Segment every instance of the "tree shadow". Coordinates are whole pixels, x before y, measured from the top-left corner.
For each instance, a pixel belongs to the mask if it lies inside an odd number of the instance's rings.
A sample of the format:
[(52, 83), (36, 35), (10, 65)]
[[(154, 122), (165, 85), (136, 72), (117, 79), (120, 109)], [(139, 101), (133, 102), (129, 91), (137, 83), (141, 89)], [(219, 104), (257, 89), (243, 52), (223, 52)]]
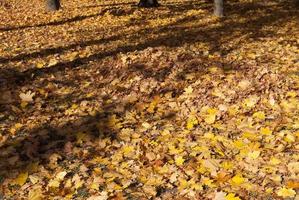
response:
[[(61, 62), (54, 65), (48, 68), (41, 68), (43, 69), (33, 68), (29, 69), (17, 74), (15, 80), (18, 80), (19, 85), (24, 85), (44, 74), (53, 73), (70, 68), (74, 68), (82, 66), (91, 61), (102, 59), (109, 56), (114, 56), (120, 53), (125, 53), (143, 50), (149, 47), (158, 47), (162, 46), (171, 47), (177, 47), (188, 44), (190, 45), (198, 42), (208, 45), (210, 53), (219, 52), (224, 56), (236, 49), (242, 44), (251, 39), (256, 40), (265, 36), (269, 36), (273, 37), (278, 34), (273, 30), (265, 27), (280, 26), (288, 20), (298, 16), (298, 11), (292, 9), (290, 4), (286, 4), (285, 2), (281, 2), (273, 8), (265, 5), (246, 3), (227, 5), (227, 15), (232, 17), (223, 18), (218, 26), (196, 25), (184, 25), (187, 23), (195, 23), (199, 18), (204, 17), (204, 15), (196, 17), (194, 16), (187, 16), (179, 19), (172, 23), (154, 28), (144, 28), (137, 31), (129, 36), (127, 44), (104, 52), (97, 53), (81, 58), (77, 58), (71, 61)], [(67, 50), (79, 47), (85, 47), (122, 39), (122, 35), (114, 35), (110, 37), (97, 40), (84, 41), (67, 46), (44, 49), (38, 52), (24, 54), (20, 54), (14, 57), (6, 58), (0, 58), (0, 63), (7, 63), (13, 61), (18, 61), (47, 56), (52, 54), (61, 53)], [(193, 9), (193, 6), (187, 5), (186, 7), (182, 6), (174, 7), (182, 9), (174, 12), (180, 12), (185, 9)], [(227, 46), (226, 44), (240, 37), (244, 38), (234, 44)], [(255, 10), (263, 11), (267, 14), (256, 16)], [(247, 12), (249, 13), (241, 21), (235, 20), (239, 17), (241, 17)]]
[(104, 7), (115, 7), (129, 5), (130, 7), (130, 5), (134, 7), (137, 7), (137, 2), (136, 4), (129, 2), (124, 2), (122, 3), (114, 3), (104, 4), (88, 5), (80, 6), (77, 8), (89, 8)]
[(79, 15), (72, 18), (65, 19), (44, 23), (33, 25), (12, 26), (10, 27), (0, 27), (0, 31), (7, 32), (5, 31), (23, 30), (21, 29), (32, 28), (36, 28), (48, 26), (56, 26), (74, 22), (79, 22), (89, 18), (91, 18), (104, 15), (106, 13), (112, 10), (112, 11), (116, 9), (117, 8), (109, 7), (111, 8), (106, 8), (102, 10), (98, 11), (98, 13), (86, 15)]
[[(119, 139), (117, 135), (117, 130), (112, 127), (107, 125), (111, 112), (105, 109), (101, 112), (97, 112), (94, 116), (86, 116), (73, 121), (69, 121), (59, 126), (52, 126), (48, 124), (43, 124), (32, 130), (25, 137), (19, 136), (11, 140), (1, 147), (0, 162), (0, 183), (7, 178), (9, 179), (13, 177), (16, 172), (28, 171), (28, 165), (35, 163), (42, 165), (51, 162), (49, 157), (55, 153), (61, 155), (60, 160), (70, 160), (74, 159), (83, 160), (88, 158), (84, 156), (80, 158), (80, 155), (74, 155), (70, 152), (66, 152), (66, 145), (73, 144), (73, 148), (80, 146), (83, 148), (89, 148), (87, 144), (83, 144), (82, 141), (87, 142), (84, 137), (80, 143), (78, 134), (86, 134), (85, 136), (93, 141), (100, 137), (102, 139), (110, 137), (111, 141)], [(0, 187), (0, 195), (6, 194)], [(22, 135), (22, 133), (18, 131), (18, 135)], [(96, 151), (93, 155), (88, 156), (96, 156)]]

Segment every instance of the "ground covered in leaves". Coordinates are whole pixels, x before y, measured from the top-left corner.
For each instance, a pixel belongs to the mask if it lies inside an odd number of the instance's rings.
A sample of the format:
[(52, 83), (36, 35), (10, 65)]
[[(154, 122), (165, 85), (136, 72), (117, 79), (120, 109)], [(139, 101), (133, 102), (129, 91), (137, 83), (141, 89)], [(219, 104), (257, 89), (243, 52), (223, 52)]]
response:
[(227, 1), (225, 18), (219, 19), (212, 16), (212, 5), (210, 1), (161, 1), (162, 6), (154, 9), (140, 9), (135, 6), (136, 2), (126, 1), (62, 0), (62, 10), (55, 13), (45, 13), (41, 0), (1, 0), (0, 8), (0, 199), (86, 199), (90, 200), (155, 199), (210, 199), (217, 200), (262, 199), (299, 199), (299, 46), (299, 9), (295, 7), (292, 1)]

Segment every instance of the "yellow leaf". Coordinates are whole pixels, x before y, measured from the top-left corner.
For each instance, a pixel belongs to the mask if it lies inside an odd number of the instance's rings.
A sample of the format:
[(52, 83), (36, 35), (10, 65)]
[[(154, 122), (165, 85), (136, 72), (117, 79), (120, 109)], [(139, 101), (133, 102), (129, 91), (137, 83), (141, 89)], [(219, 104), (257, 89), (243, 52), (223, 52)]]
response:
[(193, 93), (193, 89), (192, 86), (188, 86), (188, 87), (184, 89), (186, 95), (187, 94), (192, 94)]
[(220, 72), (220, 71), (219, 67), (215, 66), (211, 66), (209, 69), (209, 72), (214, 73)]
[(123, 154), (126, 156), (128, 156), (134, 151), (134, 147), (132, 146), (124, 146), (122, 150), (123, 150)]
[(228, 113), (230, 116), (235, 116), (238, 112), (239, 107), (235, 105), (230, 107), (229, 106)]
[(20, 105), (22, 106), (20, 107), (24, 109), (28, 104), (28, 102), (22, 101)]
[(13, 127), (10, 128), (10, 133), (14, 135), (17, 131), (23, 127), (24, 126), (20, 123), (16, 123)]
[(194, 116), (190, 116), (187, 121), (186, 128), (189, 130), (193, 129), (194, 126), (198, 124), (198, 121), (196, 117)]
[(59, 172), (56, 176), (56, 179), (59, 180), (63, 180), (65, 176), (67, 173), (66, 171), (61, 171), (63, 172)]
[(258, 101), (259, 100), (258, 96), (254, 95), (252, 96), (248, 97), (250, 98), (245, 99), (243, 103), (244, 107), (249, 108), (253, 108)]
[(55, 179), (53, 179), (49, 181), (48, 186), (48, 187), (53, 188), (58, 188), (60, 185), (60, 181)]
[(289, 97), (295, 98), (297, 96), (297, 92), (295, 91), (291, 91), (287, 92), (286, 96)]
[(36, 64), (36, 67), (40, 69), (44, 67), (45, 65), (45, 63), (40, 62)]
[(49, 67), (56, 65), (58, 62), (59, 61), (53, 58), (49, 61), (48, 66)]
[(147, 129), (151, 128), (151, 125), (149, 123), (145, 122), (143, 122), (142, 125), (145, 129)]
[(28, 172), (23, 172), (25, 173), (20, 173), (16, 179), (14, 179), (14, 183), (20, 186), (24, 185), (25, 184), (28, 177)]
[(288, 134), (284, 137), (284, 141), (288, 142), (289, 143), (294, 143), (296, 140), (295, 136), (290, 134)]
[(78, 104), (72, 104), (71, 109), (77, 109), (78, 108)]
[(243, 175), (236, 175), (231, 179), (232, 185), (233, 185), (237, 186), (242, 184), (243, 182), (244, 184), (245, 179), (241, 176)]
[(212, 91), (212, 95), (217, 97), (225, 99), (225, 96), (222, 92), (222, 91), (217, 88)]
[(281, 188), (276, 192), (278, 196), (285, 198), (290, 197), (295, 197), (296, 193), (295, 190), (291, 189), (292, 188), (288, 188), (282, 187), (284, 188)]
[(264, 128), (263, 127), (260, 129), (260, 133), (263, 135), (271, 135), (272, 133), (272, 132), (268, 127)]
[(208, 114), (212, 115), (216, 115), (218, 111), (217, 109), (213, 108), (208, 108), (207, 111)]
[(160, 100), (160, 97), (159, 96), (155, 96), (153, 100), (149, 105), (148, 109), (146, 110), (150, 113), (154, 113), (155, 112), (155, 108), (156, 108)]
[(71, 188), (72, 186), (72, 180), (71, 179), (67, 179), (64, 184), (64, 188)]
[(257, 159), (260, 155), (260, 151), (253, 151), (248, 153), (248, 158), (255, 159)]
[(273, 156), (270, 160), (270, 164), (273, 165), (277, 165), (281, 163), (282, 162), (278, 159), (274, 157)]
[(30, 179), (31, 183), (36, 184), (38, 181), (39, 183), (39, 178), (38, 177), (34, 175), (30, 175), (29, 177), (29, 181)]
[(233, 169), (234, 165), (232, 162), (228, 161), (223, 161), (225, 162), (221, 163), (221, 167), (226, 170), (229, 170)]
[(205, 122), (209, 124), (213, 124), (215, 122), (216, 118), (216, 117), (218, 110), (214, 108), (207, 108), (204, 112), (206, 113), (203, 115)]
[(179, 190), (182, 190), (188, 187), (189, 184), (187, 183), (189, 182), (184, 179), (180, 179), (179, 182)]
[(100, 189), (99, 188), (99, 183), (95, 182), (91, 184), (90, 188), (96, 190)]
[(215, 122), (216, 116), (217, 115), (206, 115), (206, 117), (204, 119), (207, 124), (213, 124)]
[(247, 145), (243, 142), (243, 140), (238, 139), (240, 140), (235, 140), (233, 143), (234, 147), (239, 148), (237, 149), (241, 149), (245, 146)]
[(243, 138), (245, 138), (251, 140), (256, 140), (258, 136), (257, 134), (249, 132), (245, 132), (242, 134)]
[(253, 115), (253, 117), (254, 117), (260, 120), (264, 120), (265, 119), (265, 115), (263, 111), (257, 111), (259, 112), (255, 112)]
[(227, 200), (242, 200), (240, 198), (235, 196), (235, 194), (231, 193), (230, 193), (226, 195), (225, 198)]
[(42, 193), (42, 189), (40, 188), (35, 188), (37, 189), (33, 189), (29, 190), (28, 199), (29, 200), (42, 200), (44, 196)]
[(202, 183), (207, 186), (210, 187), (214, 187), (215, 185), (214, 183), (213, 185), (213, 180), (210, 179), (206, 177), (202, 179)]
[(265, 192), (269, 194), (273, 193), (273, 188), (267, 188)]
[(177, 166), (179, 166), (183, 165), (183, 164), (185, 160), (182, 156), (178, 156), (177, 158), (176, 156), (175, 162)]
[(118, 129), (122, 127), (122, 126), (119, 119), (118, 120), (115, 114), (113, 114), (113, 115), (109, 117), (108, 122), (108, 127), (112, 129)]

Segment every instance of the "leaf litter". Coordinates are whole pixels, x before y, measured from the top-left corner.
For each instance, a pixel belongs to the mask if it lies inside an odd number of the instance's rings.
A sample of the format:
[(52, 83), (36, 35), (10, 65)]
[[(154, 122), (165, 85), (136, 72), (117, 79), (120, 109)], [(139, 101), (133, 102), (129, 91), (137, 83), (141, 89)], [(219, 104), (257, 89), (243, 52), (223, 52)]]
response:
[(0, 37), (1, 41), (0, 54), (0, 118), (0, 195), (5, 199), (29, 199), (34, 200), (49, 198), (102, 200), (111, 199), (199, 199), (229, 200), (248, 199), (298, 199), (299, 185), (299, 130), (298, 27), (298, 12), (289, 1), (242, 1), (229, 3), (226, 18), (220, 20), (211, 16), (209, 3), (203, 1), (201, 6), (189, 1), (161, 2), (162, 6), (156, 9), (140, 9), (125, 1), (106, 2), (80, 0), (72, 1), (62, 1), (63, 10), (50, 14), (43, 11), (43, 4), (39, 1), (14, 1), (5, 1), (5, 6), (1, 7)]

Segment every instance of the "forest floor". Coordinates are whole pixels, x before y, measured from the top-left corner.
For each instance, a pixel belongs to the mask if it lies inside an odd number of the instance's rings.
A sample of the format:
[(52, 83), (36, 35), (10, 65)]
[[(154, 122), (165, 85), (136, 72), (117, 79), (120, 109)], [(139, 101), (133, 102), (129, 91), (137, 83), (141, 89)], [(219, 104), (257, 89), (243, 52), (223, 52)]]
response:
[(62, 0), (62, 10), (46, 14), (42, 0), (2, 0), (0, 5), (0, 199), (86, 199), (90, 200), (123, 199), (211, 199), (215, 200), (264, 199), (299, 199), (299, 9), (294, 6), (292, 1), (246, 1), (229, 1), (225, 8), (226, 17), (219, 19), (212, 16), (213, 4), (209, 1), (161, 0), (161, 6), (153, 9), (143, 9), (136, 7), (137, 1)]

